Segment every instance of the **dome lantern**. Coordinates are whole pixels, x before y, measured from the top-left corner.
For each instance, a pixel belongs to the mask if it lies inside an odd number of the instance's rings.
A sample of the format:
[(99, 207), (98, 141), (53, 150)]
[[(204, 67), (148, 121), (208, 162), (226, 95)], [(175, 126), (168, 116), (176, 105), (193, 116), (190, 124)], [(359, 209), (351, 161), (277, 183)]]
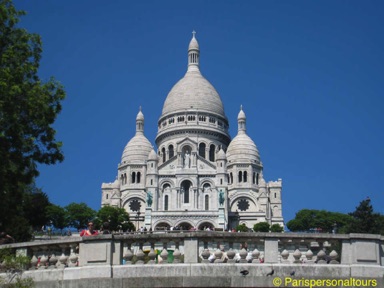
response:
[(246, 129), (246, 117), (244, 111), (242, 109), (242, 104), (240, 107), (240, 111), (238, 115), (238, 132), (245, 133)]
[(199, 71), (199, 56), (200, 52), (199, 49), (199, 45), (195, 37), (196, 32), (194, 31), (192, 32), (193, 36), (190, 42), (188, 49), (188, 71)]

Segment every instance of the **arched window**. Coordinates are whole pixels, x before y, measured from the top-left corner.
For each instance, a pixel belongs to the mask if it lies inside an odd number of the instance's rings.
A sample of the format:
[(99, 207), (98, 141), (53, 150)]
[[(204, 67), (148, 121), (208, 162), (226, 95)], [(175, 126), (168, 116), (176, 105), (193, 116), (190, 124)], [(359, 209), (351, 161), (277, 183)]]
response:
[(210, 145), (209, 156), (209, 160), (213, 162), (214, 160), (215, 162), (215, 145), (211, 144), (213, 145)]
[(257, 173), (256, 176), (256, 183), (258, 186), (259, 182), (259, 173)]
[(239, 183), (242, 182), (242, 171), (239, 171), (238, 174), (238, 181)]
[(164, 210), (167, 211), (168, 209), (168, 195), (165, 195), (164, 200)]
[(203, 188), (204, 192), (208, 192), (209, 191), (211, 187), (209, 183), (205, 183), (203, 186)]
[(209, 210), (209, 196), (207, 195), (205, 195), (205, 210)]
[(220, 182), (221, 186), (223, 183), (223, 179), (221, 177)]
[(139, 172), (137, 172), (137, 183), (140, 183), (141, 178), (140, 180), (141, 177), (141, 173)]
[(109, 197), (108, 193), (107, 195), (106, 193), (106, 199), (110, 198)]
[(122, 174), (121, 177), (121, 184), (124, 185), (124, 174)]
[(230, 183), (233, 184), (233, 174), (231, 171), (230, 176)]
[(136, 181), (136, 173), (134, 172), (133, 171), (131, 177), (132, 175), (131, 179), (132, 177), (131, 181), (132, 179), (131, 183), (135, 183)]
[(243, 182), (247, 182), (247, 171), (244, 171), (243, 174)]
[(162, 151), (162, 156), (163, 164), (166, 160), (166, 154), (164, 146), (161, 151)]
[(190, 188), (192, 185), (192, 183), (190, 181), (186, 180), (181, 183), (181, 190), (184, 195), (184, 203), (189, 203), (189, 192)]
[(151, 185), (153, 185), (153, 179), (151, 179), (150, 183), (151, 181)]
[(169, 190), (170, 188), (170, 184), (166, 183), (168, 184), (164, 184), (163, 187), (163, 193), (165, 190)]
[(169, 151), (169, 159), (171, 159), (174, 155), (174, 149), (173, 145), (169, 145), (168, 149)]
[(253, 172), (253, 184), (256, 184), (256, 172)]
[(205, 143), (200, 143), (199, 146), (199, 156), (200, 156), (204, 158), (205, 158), (205, 153), (206, 147)]

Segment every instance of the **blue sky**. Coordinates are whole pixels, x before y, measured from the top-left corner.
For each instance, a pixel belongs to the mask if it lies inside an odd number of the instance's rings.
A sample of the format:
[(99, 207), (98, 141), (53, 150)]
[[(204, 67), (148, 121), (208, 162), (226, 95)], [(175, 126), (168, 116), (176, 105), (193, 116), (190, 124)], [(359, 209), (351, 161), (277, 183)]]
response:
[(383, 111), (384, 72), (384, 17), (384, 2), (380, 1), (125, 1), (37, 1), (16, 0), (16, 8), (28, 11), (19, 24), (29, 31), (41, 34), (43, 42), (43, 56), (39, 73), (45, 81), (52, 75), (65, 86), (67, 97), (63, 104), (63, 109), (54, 126), (57, 130), (57, 139), (64, 142), (65, 162), (52, 166), (41, 166), (37, 185), (43, 188), (53, 203), (64, 206), (72, 202), (85, 202), (94, 209), (99, 210), (101, 199), (101, 183), (114, 181), (124, 147), (135, 133), (135, 117), (141, 104), (145, 118), (145, 135), (154, 144), (158, 121), (166, 96), (172, 87), (187, 71), (187, 50), (192, 30), (196, 30), (201, 52), (200, 65), (202, 73), (213, 85), (221, 96), (230, 125), (231, 137), (237, 134), (237, 116), (241, 103), (247, 116), (247, 131), (258, 147), (264, 166), (264, 176), (267, 181), (283, 178), (283, 212), (286, 222), (294, 217), (295, 213), (304, 208), (344, 212), (352, 212), (361, 200), (369, 196), (376, 211), (384, 214), (384, 115)]

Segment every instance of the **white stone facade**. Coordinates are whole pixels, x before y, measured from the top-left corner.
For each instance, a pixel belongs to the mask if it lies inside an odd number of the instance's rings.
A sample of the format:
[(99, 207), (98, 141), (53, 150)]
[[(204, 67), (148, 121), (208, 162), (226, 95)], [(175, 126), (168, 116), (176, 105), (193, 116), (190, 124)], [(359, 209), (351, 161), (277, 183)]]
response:
[(167, 96), (158, 123), (156, 142), (158, 149), (157, 154), (144, 134), (144, 116), (140, 109), (136, 119), (136, 134), (128, 143), (123, 151), (122, 160), (118, 167), (118, 175), (114, 183), (102, 183), (102, 204), (125, 208), (136, 226), (154, 230), (175, 227), (186, 229), (194, 227), (198, 229), (211, 228), (230, 229), (244, 222), (250, 229), (255, 224), (261, 222), (283, 225), (281, 192), (282, 188), (282, 181), (266, 182), (263, 177), (263, 167), (256, 145), (246, 133), (246, 116), (241, 107), (238, 117), (238, 134), (232, 141), (228, 132), (229, 125), (220, 96), (215, 89), (202, 75), (199, 68), (199, 46), (194, 34), (188, 49), (188, 69), (184, 77), (176, 83)]

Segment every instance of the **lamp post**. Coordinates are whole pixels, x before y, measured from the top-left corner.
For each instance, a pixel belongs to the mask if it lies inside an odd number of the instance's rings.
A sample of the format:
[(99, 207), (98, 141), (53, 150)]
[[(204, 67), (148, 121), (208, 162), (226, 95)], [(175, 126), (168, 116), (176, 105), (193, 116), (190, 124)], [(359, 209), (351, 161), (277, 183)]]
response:
[(335, 234), (337, 233), (337, 224), (338, 223), (334, 222), (333, 227), (333, 232), (332, 230), (333, 234)]
[(139, 218), (141, 213), (139, 212), (141, 211), (138, 211), (136, 216), (137, 218), (137, 232), (139, 229)]

